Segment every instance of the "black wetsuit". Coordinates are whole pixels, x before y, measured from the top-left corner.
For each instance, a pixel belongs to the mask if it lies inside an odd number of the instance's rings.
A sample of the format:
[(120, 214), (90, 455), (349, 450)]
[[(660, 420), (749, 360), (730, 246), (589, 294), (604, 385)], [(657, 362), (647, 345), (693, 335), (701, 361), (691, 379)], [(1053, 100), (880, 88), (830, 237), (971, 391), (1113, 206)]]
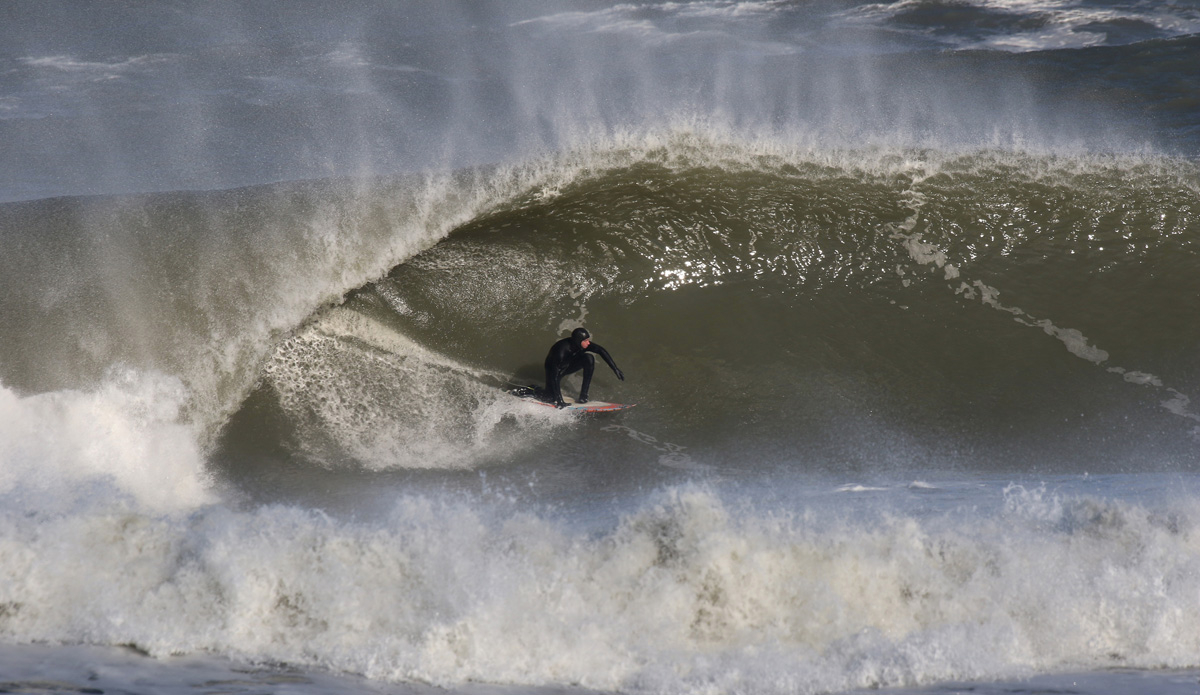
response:
[(560, 407), (565, 405), (561, 390), (561, 379), (565, 376), (583, 369), (583, 380), (580, 391), (580, 396), (577, 402), (587, 403), (590, 384), (594, 371), (594, 357), (591, 353), (599, 354), (620, 380), (624, 380), (623, 374), (606, 350), (601, 346), (593, 342), (589, 343), (588, 347), (583, 348), (580, 341), (575, 336), (559, 340), (551, 348), (545, 360), (546, 386), (544, 395), (547, 400)]

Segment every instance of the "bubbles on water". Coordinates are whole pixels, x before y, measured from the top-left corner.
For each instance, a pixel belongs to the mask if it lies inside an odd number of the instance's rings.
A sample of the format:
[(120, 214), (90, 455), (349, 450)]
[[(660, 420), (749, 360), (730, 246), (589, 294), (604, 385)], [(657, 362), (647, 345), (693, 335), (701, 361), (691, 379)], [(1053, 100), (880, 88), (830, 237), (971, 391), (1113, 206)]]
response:
[(360, 465), (373, 470), (425, 468), (440, 469), (473, 468), (488, 460), (503, 460), (515, 450), (532, 445), (538, 436), (570, 421), (554, 409), (531, 407), (496, 387), (503, 382), (503, 376), (477, 370), (426, 349), (361, 314), (343, 309), (332, 309), (313, 326), (279, 345), (263, 371), (264, 383), (272, 390), (285, 417), (291, 422), (297, 455), (329, 466)]

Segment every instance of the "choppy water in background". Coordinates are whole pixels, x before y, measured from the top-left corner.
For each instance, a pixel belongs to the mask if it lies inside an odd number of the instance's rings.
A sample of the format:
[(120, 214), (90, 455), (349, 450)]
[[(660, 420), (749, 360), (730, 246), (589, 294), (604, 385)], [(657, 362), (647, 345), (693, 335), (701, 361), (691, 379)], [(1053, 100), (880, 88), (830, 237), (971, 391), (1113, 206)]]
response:
[[(1200, 7), (1191, 2), (368, 4), (347, 8), (262, 2), (231, 5), (9, 3), (0, 12), (0, 398), (0, 635), (9, 684), (49, 679), (74, 689), (172, 681), (184, 692), (213, 683), (291, 691), (528, 688), (638, 692), (833, 692), (892, 686), (930, 692), (1039, 686), (1087, 692), (1192, 692), (1200, 662), (1200, 506), (1200, 163)], [(621, 415), (579, 419), (511, 399), (502, 387), (537, 380), (547, 346), (580, 323), (613, 354), (628, 380), (598, 369), (593, 397), (639, 404)]]

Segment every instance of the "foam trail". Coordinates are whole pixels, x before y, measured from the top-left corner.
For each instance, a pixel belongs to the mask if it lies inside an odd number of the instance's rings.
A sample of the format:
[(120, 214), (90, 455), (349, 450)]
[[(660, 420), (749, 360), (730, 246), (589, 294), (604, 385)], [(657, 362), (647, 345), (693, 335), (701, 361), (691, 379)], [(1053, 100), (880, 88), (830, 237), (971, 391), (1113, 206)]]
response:
[[(985, 285), (979, 281), (974, 281), (982, 303), (998, 310), (1013, 314), (1018, 322), (1028, 326), (1041, 328), (1045, 333), (1059, 339), (1070, 353), (1096, 365), (1100, 366), (1109, 360), (1109, 352), (1091, 344), (1079, 330), (1060, 328), (1047, 319), (1038, 320), (1019, 308), (1006, 306), (997, 300), (1000, 291)], [(1129, 370), (1123, 367), (1111, 366), (1106, 371), (1122, 376), (1124, 381), (1132, 384), (1152, 387), (1172, 394), (1172, 398), (1160, 404), (1163, 408), (1177, 416), (1200, 422), (1200, 416), (1188, 410), (1189, 398), (1176, 389), (1165, 386), (1160, 378), (1152, 374)], [(971, 287), (963, 283), (955, 294), (962, 294), (969, 299), (975, 297)], [(1193, 438), (1200, 442), (1200, 427), (1193, 430)]]
[[(1019, 307), (1005, 305), (999, 300), (1000, 290), (977, 280), (969, 283), (962, 279), (953, 292), (970, 300), (978, 298), (982, 304), (1014, 316), (1014, 320), (1024, 325), (1039, 328), (1047, 334), (1061, 341), (1068, 352), (1097, 366), (1103, 365), (1111, 358), (1108, 352), (1093, 344), (1077, 329), (1060, 327), (1049, 319), (1038, 319)], [(920, 220), (921, 208), (926, 202), (925, 196), (914, 190), (910, 190), (908, 203), (913, 213), (904, 222), (891, 226), (890, 237), (899, 241), (911, 260), (920, 265), (930, 265), (944, 272), (944, 280), (960, 279), (960, 270), (949, 262), (946, 253), (934, 244), (922, 240), (921, 232), (914, 231)], [(1106, 371), (1120, 375), (1129, 383), (1157, 388), (1171, 394), (1172, 398), (1161, 403), (1163, 408), (1177, 416), (1200, 422), (1200, 416), (1188, 410), (1189, 398), (1176, 389), (1165, 386), (1160, 378), (1155, 375), (1111, 365)], [(918, 171), (913, 180), (913, 187), (927, 176)], [(1193, 438), (1200, 442), (1200, 428), (1195, 428), (1192, 433)], [(897, 272), (902, 278), (905, 272), (898, 265)], [(909, 279), (901, 282), (906, 287), (910, 285)]]
[(506, 381), (504, 374), (471, 366), (424, 347), (363, 314), (336, 307), (326, 311), (306, 329), (280, 344), (264, 369), (264, 383), (271, 389), (286, 415), (297, 424), (297, 454), (331, 467), (351, 462), (375, 470), (403, 468), (455, 469), (474, 468), (484, 461), (506, 458), (516, 450), (532, 446), (548, 433), (571, 422), (568, 413), (542, 408), (532, 408), (496, 387)]

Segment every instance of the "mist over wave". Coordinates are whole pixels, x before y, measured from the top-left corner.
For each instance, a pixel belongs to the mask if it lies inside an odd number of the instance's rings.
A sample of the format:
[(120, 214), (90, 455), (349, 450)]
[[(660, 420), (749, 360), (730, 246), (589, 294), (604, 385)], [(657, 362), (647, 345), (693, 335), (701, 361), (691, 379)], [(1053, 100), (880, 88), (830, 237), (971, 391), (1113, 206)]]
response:
[(967, 7), (936, 2), (604, 4), (566, 8), (538, 2), (479, 5), (360, 2), (353, 12), (308, 5), (134, 5), (110, 8), (100, 20), (67, 2), (12, 2), (0, 33), (0, 65), (7, 89), (0, 99), (0, 128), (10, 166), (0, 172), (0, 201), (68, 195), (230, 188), (273, 181), (450, 170), (576, 149), (594, 140), (706, 118), (741, 133), (811, 144), (1109, 150), (1162, 147), (1197, 153), (1190, 96), (1197, 85), (1194, 29), (1200, 22), (1192, 3), (972, 3)]

